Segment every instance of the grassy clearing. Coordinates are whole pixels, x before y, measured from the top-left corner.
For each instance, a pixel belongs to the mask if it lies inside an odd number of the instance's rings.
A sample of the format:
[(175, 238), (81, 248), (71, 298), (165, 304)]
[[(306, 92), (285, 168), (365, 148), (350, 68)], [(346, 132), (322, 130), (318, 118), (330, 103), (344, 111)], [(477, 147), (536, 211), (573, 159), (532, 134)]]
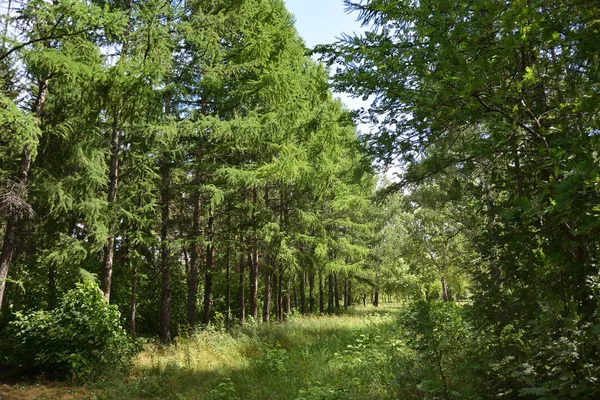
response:
[(137, 358), (131, 374), (123, 379), (116, 379), (95, 383), (82, 388), (65, 388), (47, 397), (25, 397), (26, 389), (20, 391), (22, 398), (62, 398), (115, 399), (261, 399), (328, 399), (349, 398), (368, 399), (389, 398), (388, 388), (394, 378), (380, 374), (387, 368), (377, 368), (388, 361), (380, 350), (369, 352), (370, 344), (382, 340), (382, 332), (394, 325), (392, 315), (397, 308), (358, 307), (350, 310), (347, 314), (334, 316), (295, 317), (284, 323), (238, 327), (233, 332), (203, 331), (189, 338), (180, 338), (175, 345), (165, 347), (149, 343)]
[(294, 399), (300, 396), (302, 390), (316, 392), (323, 390), (347, 389), (355, 377), (351, 376), (353, 368), (343, 362), (343, 352), (353, 345), (364, 335), (383, 324), (389, 324), (392, 320), (390, 316), (384, 317), (390, 310), (363, 308), (344, 315), (294, 318), (283, 324), (260, 325), (240, 327), (230, 334), (223, 332), (202, 332), (190, 338), (179, 339), (175, 345), (165, 348), (149, 344), (138, 358), (133, 372), (126, 380), (115, 382), (105, 382), (92, 388), (95, 397), (101, 399), (149, 398), (172, 399)]

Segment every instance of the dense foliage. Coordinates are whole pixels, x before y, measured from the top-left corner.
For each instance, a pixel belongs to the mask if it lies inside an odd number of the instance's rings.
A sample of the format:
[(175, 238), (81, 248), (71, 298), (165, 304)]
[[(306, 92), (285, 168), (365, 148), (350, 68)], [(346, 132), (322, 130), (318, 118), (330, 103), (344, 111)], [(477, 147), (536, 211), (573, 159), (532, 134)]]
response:
[[(366, 32), (317, 49), (334, 69), (333, 88), (373, 101), (365, 113), (348, 113), (328, 90), (327, 70), (308, 56), (282, 0), (99, 1), (13, 1), (3, 10), (0, 55), (0, 230), (0, 292), (1, 322), (17, 317), (11, 328), (29, 342), (39, 327), (48, 337), (63, 338), (53, 326), (75, 301), (72, 290), (86, 290), (96, 307), (80, 315), (85, 320), (104, 309), (106, 332), (121, 332), (114, 309), (93, 296), (90, 284), (73, 289), (82, 276), (96, 278), (105, 298), (127, 316), (130, 335), (158, 336), (163, 343), (200, 328), (283, 320), (294, 314), (334, 312), (357, 303), (410, 300), (398, 328), (370, 332), (329, 361), (351, 364), (357, 390), (316, 383), (299, 394), (300, 398), (341, 397), (366, 391), (374, 396), (415, 396), (425, 398), (597, 398), (600, 394), (600, 358), (598, 298), (600, 294), (600, 158), (599, 125), (600, 3), (592, 0), (430, 1), (388, 0), (345, 1), (365, 24)], [(400, 181), (389, 184), (375, 203), (376, 180), (373, 165), (398, 168)], [(274, 347), (255, 368), (286, 370), (287, 352)], [(85, 376), (91, 355), (55, 358)], [(32, 363), (46, 360), (39, 340), (28, 354)], [(352, 116), (375, 127), (358, 138)], [(211, 396), (232, 392), (232, 382), (225, 380)]]
[(292, 313), (332, 312), (375, 293), (375, 284), (367, 268), (368, 248), (381, 220), (371, 201), (377, 180), (358, 140), (349, 114), (328, 90), (326, 69), (310, 59), (281, 0), (132, 2), (71, 0), (58, 2), (12, 1), (2, 11), (0, 135), (0, 233), (3, 243), (0, 260), (0, 308), (5, 322), (15, 313), (55, 309), (82, 276), (95, 276), (104, 295), (126, 318), (131, 335), (157, 336), (166, 343), (179, 334), (213, 324), (231, 327), (235, 322), (282, 320)]
[[(333, 45), (321, 48), (331, 63), (337, 63), (335, 87), (374, 100), (365, 118), (378, 122), (377, 132), (364, 137), (374, 155), (383, 163), (397, 162), (403, 169), (400, 185), (408, 196), (403, 210), (408, 211), (394, 229), (409, 247), (399, 255), (409, 268), (416, 252), (429, 252), (427, 264), (457, 273), (453, 287), (458, 292), (460, 275), (466, 270), (473, 301), (466, 318), (472, 321), (473, 341), (486, 356), (472, 374), (482, 381), (478, 398), (502, 395), (529, 398), (594, 398), (598, 396), (598, 329), (600, 325), (597, 300), (599, 215), (598, 210), (600, 172), (598, 168), (600, 98), (599, 87), (599, 3), (595, 1), (429, 1), (424, 2), (374, 0), (346, 3), (350, 9), (357, 10), (368, 30), (364, 35), (348, 37)], [(440, 261), (444, 255), (453, 257), (445, 266)]]
[(66, 293), (58, 307), (51, 311), (38, 311), (28, 314), (16, 313), (16, 319), (10, 323), (7, 332), (9, 351), (7, 362), (12, 365), (32, 368), (55, 377), (64, 378), (84, 379), (121, 372), (127, 369), (135, 352), (135, 347), (126, 331), (120, 325), (120, 315), (115, 305), (109, 305), (98, 288), (97, 284), (91, 281), (84, 281)]

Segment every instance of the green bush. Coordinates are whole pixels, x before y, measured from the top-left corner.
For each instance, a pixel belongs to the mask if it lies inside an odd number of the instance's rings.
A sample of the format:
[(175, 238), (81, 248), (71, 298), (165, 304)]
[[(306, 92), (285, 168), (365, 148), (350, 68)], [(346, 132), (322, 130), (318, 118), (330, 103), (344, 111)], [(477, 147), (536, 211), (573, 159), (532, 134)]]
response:
[(130, 366), (136, 347), (120, 324), (120, 315), (115, 305), (109, 305), (95, 283), (90, 280), (79, 284), (65, 295), (60, 305), (52, 311), (38, 311), (28, 314), (16, 313), (14, 321), (10, 322), (8, 330), (11, 347), (7, 358), (10, 365), (39, 369), (40, 372), (51, 374), (59, 378), (82, 379), (96, 378), (106, 374), (122, 372)]
[(233, 381), (229, 378), (225, 378), (218, 383), (216, 387), (209, 391), (207, 397), (208, 400), (233, 400), (238, 399)]
[(462, 307), (452, 302), (444, 302), (437, 300), (430, 301), (415, 301), (408, 306), (401, 316), (402, 340), (407, 344), (408, 349), (397, 357), (394, 363), (397, 370), (397, 381), (400, 386), (413, 387), (415, 391), (428, 398), (440, 399), (463, 398), (461, 399), (477, 398), (470, 375), (466, 351), (472, 343), (472, 330), (463, 316), (463, 311)]

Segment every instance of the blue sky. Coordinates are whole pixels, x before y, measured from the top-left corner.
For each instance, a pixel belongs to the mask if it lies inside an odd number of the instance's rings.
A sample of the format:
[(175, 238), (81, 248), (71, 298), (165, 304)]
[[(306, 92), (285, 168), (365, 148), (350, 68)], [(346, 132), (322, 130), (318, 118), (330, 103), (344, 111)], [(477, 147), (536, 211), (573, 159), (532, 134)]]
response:
[[(344, 33), (350, 34), (355, 33), (360, 33), (366, 31), (357, 20), (357, 13), (355, 12), (350, 14), (346, 13), (344, 4), (342, 0), (285, 0), (286, 7), (295, 17), (296, 21), (295, 25), (301, 37), (303, 37), (307, 46), (312, 47), (318, 44), (325, 44), (334, 42)], [(361, 107), (368, 108), (370, 103), (358, 99), (354, 99), (347, 95), (336, 93), (335, 96), (341, 98), (348, 108), (353, 109), (357, 109)], [(397, 168), (391, 168), (385, 175), (392, 181), (398, 180), (393, 174), (400, 170)], [(370, 126), (360, 124), (357, 128), (363, 132), (369, 132)]]
[(296, 17), (296, 27), (299, 33), (304, 39), (308, 47), (312, 47), (317, 44), (333, 43), (343, 32), (349, 34), (362, 31), (360, 23), (356, 21), (357, 13), (347, 14), (342, 0), (285, 0), (286, 8)]
[[(342, 0), (285, 0), (286, 7), (294, 16), (296, 20), (295, 24), (296, 28), (308, 47), (312, 47), (318, 44), (325, 44), (334, 42), (344, 33), (348, 34), (359, 33), (364, 31), (360, 23), (356, 21), (357, 17), (357, 12), (349, 14), (345, 11), (345, 6)], [(367, 108), (369, 104), (359, 99), (354, 99), (345, 94), (336, 93), (336, 97), (341, 98), (348, 108), (353, 109), (363, 107)], [(360, 130), (364, 131), (369, 128), (365, 126), (359, 126)]]

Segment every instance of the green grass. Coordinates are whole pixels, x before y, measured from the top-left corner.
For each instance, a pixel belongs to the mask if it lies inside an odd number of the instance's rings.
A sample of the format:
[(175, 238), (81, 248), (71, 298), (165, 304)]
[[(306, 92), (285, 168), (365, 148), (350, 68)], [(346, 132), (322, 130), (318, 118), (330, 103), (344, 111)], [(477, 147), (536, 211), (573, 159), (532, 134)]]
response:
[(88, 397), (95, 399), (262, 399), (324, 399), (355, 398), (366, 399), (389, 398), (386, 392), (393, 378), (381, 373), (386, 370), (376, 365), (387, 361), (382, 351), (369, 351), (370, 343), (381, 341), (380, 332), (393, 325), (393, 308), (365, 308), (359, 307), (344, 315), (311, 317), (296, 317), (284, 323), (238, 327), (232, 332), (203, 331), (189, 338), (181, 338), (172, 346), (147, 345), (136, 361), (133, 371), (126, 379), (105, 381), (88, 386)]

